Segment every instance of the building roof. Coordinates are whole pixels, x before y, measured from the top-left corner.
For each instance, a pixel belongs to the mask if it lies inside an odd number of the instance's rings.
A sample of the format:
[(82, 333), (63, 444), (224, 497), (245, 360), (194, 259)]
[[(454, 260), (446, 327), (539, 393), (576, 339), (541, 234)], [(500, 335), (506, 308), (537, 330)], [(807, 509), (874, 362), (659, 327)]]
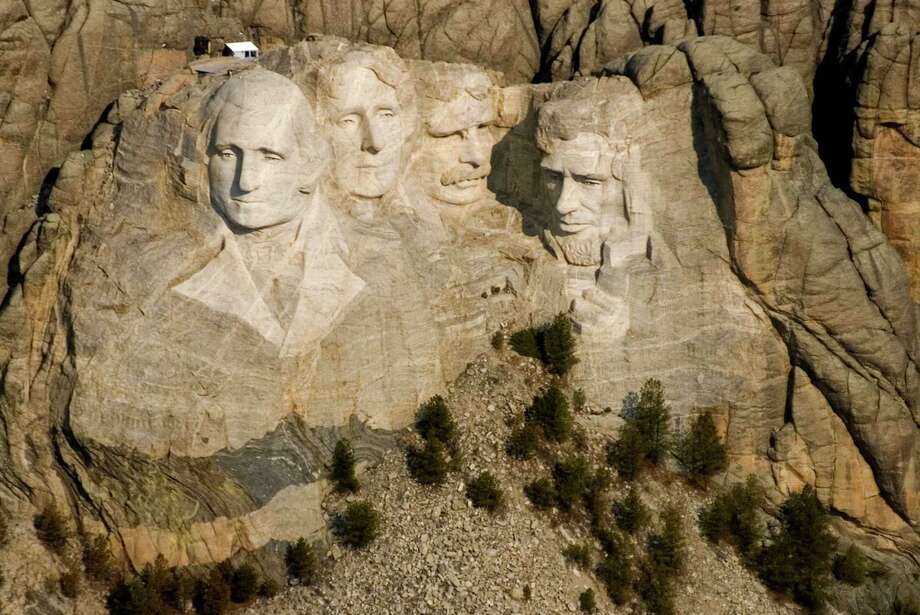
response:
[(258, 47), (250, 41), (241, 41), (239, 42), (229, 42), (224, 44), (233, 52), (252, 51), (258, 51)]

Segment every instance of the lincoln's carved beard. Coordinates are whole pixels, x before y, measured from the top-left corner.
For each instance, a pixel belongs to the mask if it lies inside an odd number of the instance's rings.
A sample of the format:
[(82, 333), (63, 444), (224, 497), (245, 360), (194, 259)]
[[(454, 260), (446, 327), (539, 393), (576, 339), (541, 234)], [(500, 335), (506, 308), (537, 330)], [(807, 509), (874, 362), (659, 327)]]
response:
[(596, 230), (570, 235), (556, 235), (555, 238), (561, 250), (566, 261), (572, 266), (601, 266), (601, 242)]

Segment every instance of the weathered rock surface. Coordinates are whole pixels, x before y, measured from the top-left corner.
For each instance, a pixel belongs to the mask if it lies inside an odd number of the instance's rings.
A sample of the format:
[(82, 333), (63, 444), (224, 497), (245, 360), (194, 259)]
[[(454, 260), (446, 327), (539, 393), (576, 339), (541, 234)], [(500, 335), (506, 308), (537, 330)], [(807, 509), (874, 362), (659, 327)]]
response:
[(851, 185), (854, 190), (868, 198), (870, 214), (905, 260), (912, 283), (912, 294), (916, 300), (920, 295), (920, 214), (917, 195), (920, 182), (920, 55), (920, 38), (905, 25), (887, 24), (871, 43), (865, 55), (865, 68), (859, 83), (853, 139), (854, 158), (852, 164)]
[[(321, 531), (325, 465), (337, 438), (349, 434), (362, 461), (379, 460), (422, 400), (441, 391), (489, 346), (490, 335), (569, 311), (579, 333), (579, 363), (572, 378), (596, 407), (613, 406), (650, 376), (663, 380), (678, 427), (703, 410), (715, 414), (733, 459), (728, 477), (769, 476), (774, 500), (805, 483), (815, 484), (824, 503), (843, 516), (840, 528), (909, 572), (917, 565), (920, 469), (917, 310), (900, 256), (859, 207), (831, 185), (810, 132), (808, 87), (798, 73), (726, 36), (646, 46), (606, 65), (603, 76), (562, 83), (501, 87), (501, 77), (473, 66), (401, 60), (392, 50), (323, 36), (264, 55), (261, 66), (219, 61), (204, 76), (186, 68), (158, 85), (123, 94), (93, 133), (92, 148), (72, 153), (60, 170), (43, 215), (18, 241), (14, 286), (0, 305), (4, 499), (67, 505), (84, 530), (109, 532), (117, 551), (136, 566), (162, 553), (173, 563), (211, 563), (244, 551), (264, 554), (299, 536)], [(589, 422), (599, 433), (614, 433), (617, 419), (602, 414)]]
[[(394, 47), (402, 57), (478, 63), (503, 72), (508, 82), (567, 79), (577, 74), (599, 74), (606, 65), (646, 45), (672, 44), (701, 35), (729, 36), (803, 75), (808, 92), (817, 91), (815, 124), (822, 155), (838, 188), (847, 184), (852, 159), (849, 129), (857, 106), (857, 92), (869, 50), (885, 46), (882, 30), (897, 25), (906, 35), (920, 27), (920, 16), (911, 1), (867, 0), (842, 8), (823, 1), (785, 0), (766, 3), (712, 0), (691, 6), (671, 0), (629, 2), (625, 0), (541, 0), (534, 2), (485, 0), (457, 3), (440, 0), (383, 2), (378, 0), (283, 0), (203, 7), (193, 2), (134, 2), (45, 0), (28, 2), (13, 0), (0, 9), (0, 117), (4, 118), (0, 130), (0, 262), (9, 263), (22, 235), (47, 208), (47, 195), (67, 155), (81, 147), (107, 107), (124, 91), (160, 81), (189, 60), (192, 38), (201, 34), (217, 40), (251, 38), (267, 49), (319, 32)], [(905, 216), (893, 212), (884, 226), (904, 255), (911, 251), (913, 228)], [(854, 174), (853, 190), (882, 203), (864, 177), (862, 170)], [(11, 267), (0, 267), (0, 287), (7, 288), (7, 276), (19, 274)], [(872, 158), (856, 144), (855, 163)], [(885, 184), (901, 185), (882, 174), (877, 185), (883, 193)], [(37, 205), (28, 197), (39, 193)], [(889, 76), (889, 82), (907, 77)]]

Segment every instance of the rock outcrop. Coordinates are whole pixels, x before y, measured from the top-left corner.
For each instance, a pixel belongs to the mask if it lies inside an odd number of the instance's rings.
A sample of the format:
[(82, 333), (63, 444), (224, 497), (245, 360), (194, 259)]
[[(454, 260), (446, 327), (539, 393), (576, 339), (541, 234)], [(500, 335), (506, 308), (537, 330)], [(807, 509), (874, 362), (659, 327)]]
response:
[[(93, 132), (91, 147), (71, 154), (62, 166), (40, 219), (18, 240), (14, 284), (0, 306), (0, 356), (4, 499), (67, 507), (83, 532), (106, 532), (121, 555), (135, 567), (162, 553), (171, 563), (212, 563), (243, 551), (266, 553), (297, 537), (321, 531), (325, 467), (337, 438), (351, 436), (361, 461), (378, 460), (424, 399), (441, 391), (487, 348), (492, 334), (568, 312), (576, 326), (581, 360), (572, 377), (597, 407), (612, 406), (651, 376), (663, 380), (678, 429), (701, 411), (715, 415), (730, 452), (729, 480), (753, 473), (769, 479), (774, 500), (808, 482), (842, 519), (840, 527), (909, 574), (917, 567), (920, 469), (917, 310), (899, 254), (857, 204), (831, 184), (811, 135), (809, 87), (800, 72), (725, 36), (703, 37), (641, 48), (605, 65), (602, 75), (562, 83), (504, 86), (502, 76), (474, 66), (402, 60), (392, 49), (317, 36), (263, 56), (258, 66), (230, 59), (194, 65), (151, 87), (124, 93)], [(593, 429), (613, 434), (618, 420), (602, 414), (588, 420)]]
[[(4, 60), (0, 69), (0, 261), (9, 264), (23, 234), (47, 208), (47, 198), (67, 154), (89, 144), (87, 136), (122, 92), (161, 81), (191, 58), (195, 36), (212, 37), (215, 49), (225, 40), (253, 39), (267, 50), (320, 32), (392, 47), (404, 58), (473, 62), (502, 72), (508, 83), (568, 79), (575, 75), (600, 74), (607, 64), (648, 45), (672, 44), (701, 35), (726, 35), (797, 71), (815, 96), (815, 135), (836, 186), (848, 186), (851, 164), (872, 158), (858, 143), (851, 148), (849, 125), (854, 124), (854, 109), (865, 107), (857, 93), (861, 80), (870, 84), (875, 77), (863, 75), (867, 55), (886, 46), (893, 27), (908, 35), (920, 26), (920, 16), (910, 1), (872, 0), (838, 8), (827, 2), (787, 0), (765, 3), (714, 0), (692, 4), (663, 0), (632, 2), (621, 0), (481, 0), (459, 3), (445, 1), (284, 0), (205, 6), (195, 2), (114, 2), (110, 0), (13, 0), (0, 9), (0, 45)], [(912, 250), (907, 221), (894, 213), (884, 226), (903, 254)], [(881, 203), (864, 174), (861, 170), (854, 173), (853, 190)], [(19, 275), (12, 267), (0, 267), (0, 288), (7, 288), (7, 277)], [(885, 78), (906, 84), (904, 73)]]
[(920, 206), (917, 195), (920, 178), (920, 57), (920, 35), (911, 35), (911, 29), (902, 25), (888, 24), (873, 40), (865, 55), (865, 68), (859, 84), (853, 139), (854, 158), (852, 163), (851, 186), (858, 193), (868, 198), (870, 214), (905, 260), (912, 283), (912, 293), (915, 299), (920, 298)]

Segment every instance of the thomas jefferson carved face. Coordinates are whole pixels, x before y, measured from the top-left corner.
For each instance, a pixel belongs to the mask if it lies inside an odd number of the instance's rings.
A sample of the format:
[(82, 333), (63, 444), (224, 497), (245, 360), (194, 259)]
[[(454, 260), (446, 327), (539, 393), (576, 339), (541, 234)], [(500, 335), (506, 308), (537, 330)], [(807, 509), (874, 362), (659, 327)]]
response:
[(339, 188), (357, 197), (375, 200), (390, 191), (398, 180), (402, 165), (404, 144), (414, 121), (414, 114), (407, 113), (399, 94), (406, 76), (399, 67), (387, 64), (371, 52), (354, 52), (339, 63), (331, 67), (321, 76), (320, 93), (328, 133), (334, 157), (334, 178)]
[(600, 264), (602, 244), (615, 225), (626, 226), (622, 187), (621, 183), (612, 173), (614, 157), (604, 136), (582, 132), (570, 139), (550, 138), (541, 164), (547, 197), (554, 210), (552, 233), (569, 264), (587, 266)]
[[(485, 73), (470, 73), (466, 70), (455, 76), (455, 83), (444, 83), (451, 74), (423, 86), (433, 91), (424, 96), (425, 130), (421, 137), (416, 167), (419, 181), (426, 193), (436, 201), (452, 205), (465, 205), (481, 200), (488, 194), (487, 179), (491, 170), (490, 161), (494, 140), (490, 128), (496, 120), (496, 104), (491, 81)], [(449, 100), (435, 100), (437, 94), (448, 95)]]
[[(210, 135), (208, 176), (212, 203), (233, 230), (243, 232), (257, 230), (284, 224), (298, 217), (306, 205), (304, 193), (310, 191), (310, 176), (314, 174), (318, 163), (306, 156), (302, 146), (306, 130), (314, 124), (305, 98), (296, 85), (281, 76), (262, 70), (254, 70), (229, 80), (218, 92), (214, 105), (217, 116)], [(316, 144), (316, 149), (321, 150), (321, 144)]]

